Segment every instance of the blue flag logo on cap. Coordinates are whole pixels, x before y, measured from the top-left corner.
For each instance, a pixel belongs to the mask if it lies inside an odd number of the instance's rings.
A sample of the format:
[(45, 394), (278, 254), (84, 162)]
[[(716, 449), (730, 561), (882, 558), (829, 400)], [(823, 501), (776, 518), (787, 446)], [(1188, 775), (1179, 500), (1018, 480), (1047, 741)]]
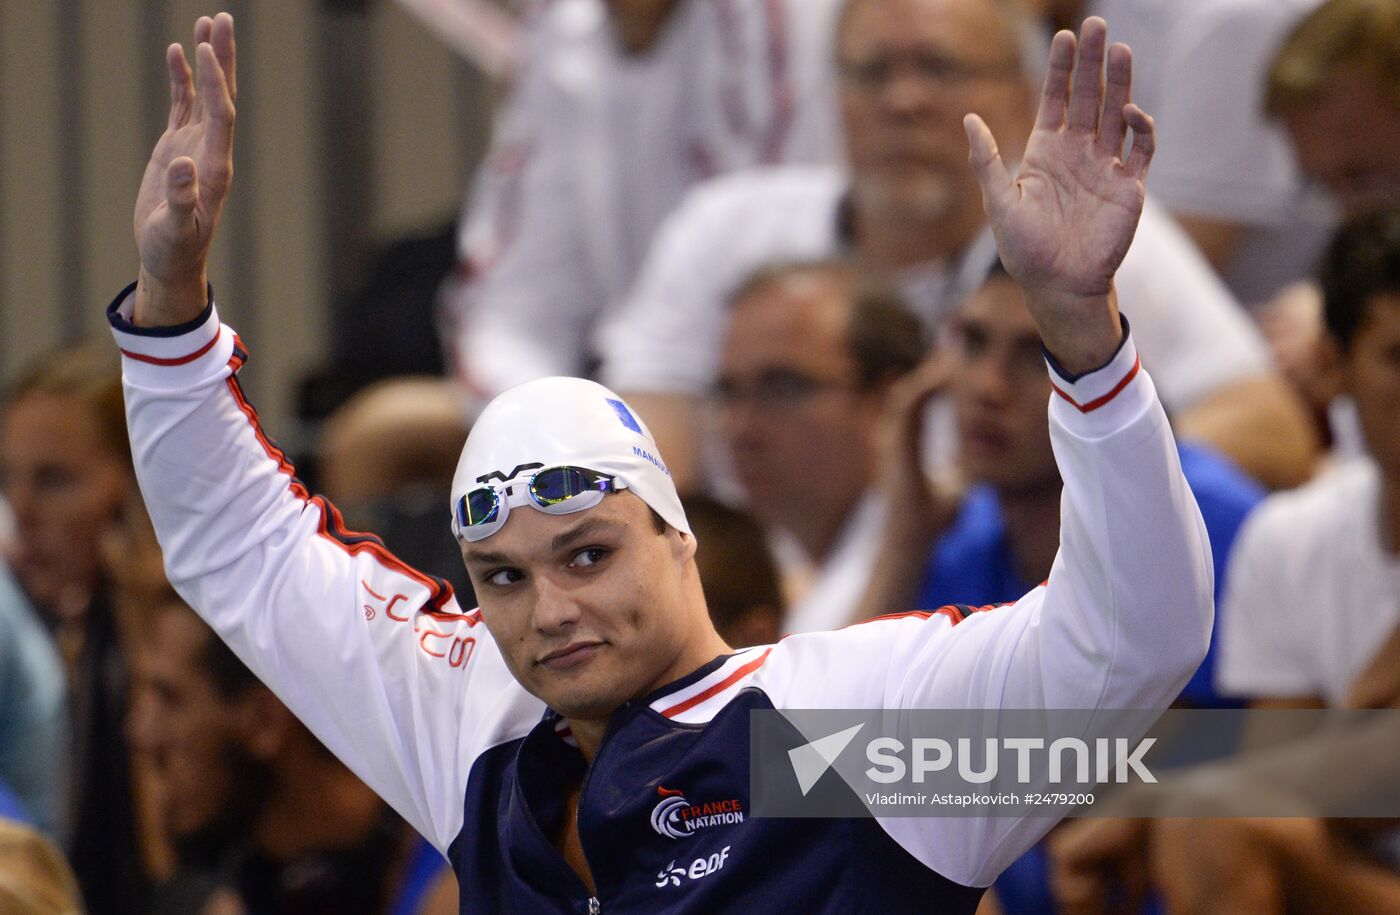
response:
[(639, 434), (642, 434), (642, 430), (637, 420), (629, 410), (626, 405), (619, 400), (611, 399), (607, 399), (609, 404), (617, 414), (620, 420), (625, 427)]

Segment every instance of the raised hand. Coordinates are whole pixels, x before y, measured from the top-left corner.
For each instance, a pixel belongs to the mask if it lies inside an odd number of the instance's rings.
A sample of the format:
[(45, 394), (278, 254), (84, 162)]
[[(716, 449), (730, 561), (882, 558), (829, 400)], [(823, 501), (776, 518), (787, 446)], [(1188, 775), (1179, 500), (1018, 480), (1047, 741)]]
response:
[(210, 248), (232, 180), (236, 62), (233, 18), (225, 12), (213, 18), (201, 17), (195, 25), (195, 67), (193, 72), (179, 43), (167, 48), (166, 61), (171, 83), (171, 109), (166, 130), (156, 144), (145, 171), (135, 208), (134, 231), (141, 262), (134, 317), (137, 324), (152, 326), (179, 324), (194, 318), (206, 305), (206, 266)]
[[(982, 189), (984, 204), (1005, 267), (1023, 288), (1047, 349), (1070, 371), (1093, 369), (1109, 359), (1122, 338), (1112, 294), (1112, 279), (1132, 240), (1145, 198), (1144, 182), (1154, 147), (1152, 119), (1130, 101), (1132, 59), (1129, 47), (1118, 43), (1107, 49), (1107, 89), (1103, 79), (1107, 26), (1103, 20), (1093, 16), (1084, 22), (1078, 42), (1072, 32), (1062, 31), (1054, 36), (1039, 112), (1019, 170), (1014, 181), (999, 156), (993, 136), (981, 117), (970, 113), (964, 121), (971, 148), (970, 159)], [(1128, 128), (1134, 133), (1130, 151), (1125, 160), (1122, 151)]]

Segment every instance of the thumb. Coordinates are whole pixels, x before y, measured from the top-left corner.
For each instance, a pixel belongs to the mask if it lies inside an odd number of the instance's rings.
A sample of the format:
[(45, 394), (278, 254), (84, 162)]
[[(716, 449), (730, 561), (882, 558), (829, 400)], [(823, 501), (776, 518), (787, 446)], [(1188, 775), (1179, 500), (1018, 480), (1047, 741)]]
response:
[(980, 116), (969, 112), (964, 119), (964, 127), (970, 145), (969, 160), (981, 188), (984, 204), (989, 216), (1001, 208), (1006, 194), (1013, 186), (1011, 178), (1001, 158), (994, 138), (990, 129)]
[(165, 197), (172, 221), (182, 224), (190, 218), (197, 204), (199, 195), (198, 179), (194, 161), (188, 157), (180, 157), (173, 160), (167, 168), (165, 180)]

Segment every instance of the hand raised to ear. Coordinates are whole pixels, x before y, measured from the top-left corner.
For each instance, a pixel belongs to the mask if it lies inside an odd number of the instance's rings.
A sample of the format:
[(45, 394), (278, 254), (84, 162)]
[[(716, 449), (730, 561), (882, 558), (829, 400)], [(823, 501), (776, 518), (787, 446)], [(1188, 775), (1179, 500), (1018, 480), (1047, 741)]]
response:
[(134, 231), (141, 262), (134, 318), (138, 325), (171, 325), (194, 319), (206, 304), (207, 258), (232, 181), (236, 82), (236, 57), (233, 18), (222, 12), (213, 18), (203, 17), (195, 24), (195, 67), (193, 72), (181, 46), (173, 43), (165, 52), (171, 87), (171, 108), (166, 130), (156, 144), (144, 174), (134, 213)]
[(887, 525), (901, 540), (917, 540), (925, 551), (952, 521), (961, 505), (962, 493), (937, 486), (926, 474), (923, 447), (925, 420), (929, 405), (935, 397), (945, 392), (952, 378), (952, 368), (945, 354), (936, 352), (913, 371), (894, 383), (887, 395), (880, 431), (879, 487), (887, 502)]

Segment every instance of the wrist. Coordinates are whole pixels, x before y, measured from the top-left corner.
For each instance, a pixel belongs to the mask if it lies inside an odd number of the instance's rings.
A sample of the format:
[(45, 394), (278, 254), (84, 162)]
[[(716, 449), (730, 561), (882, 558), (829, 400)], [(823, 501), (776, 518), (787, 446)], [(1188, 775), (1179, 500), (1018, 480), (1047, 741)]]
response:
[(155, 278), (142, 266), (139, 273), (132, 314), (132, 324), (143, 327), (159, 327), (185, 324), (197, 318), (207, 306), (209, 297), (207, 275), (202, 269), (195, 275), (171, 282)]
[(1044, 348), (1055, 364), (1071, 376), (1083, 375), (1102, 367), (1111, 361), (1121, 346), (1125, 336), (1125, 330), (1120, 320), (1115, 296), (1111, 291), (1105, 296), (1070, 297), (1027, 294), (1040, 331)]

